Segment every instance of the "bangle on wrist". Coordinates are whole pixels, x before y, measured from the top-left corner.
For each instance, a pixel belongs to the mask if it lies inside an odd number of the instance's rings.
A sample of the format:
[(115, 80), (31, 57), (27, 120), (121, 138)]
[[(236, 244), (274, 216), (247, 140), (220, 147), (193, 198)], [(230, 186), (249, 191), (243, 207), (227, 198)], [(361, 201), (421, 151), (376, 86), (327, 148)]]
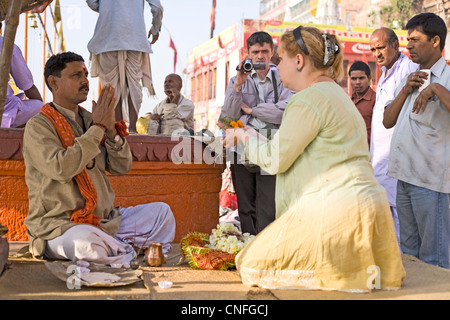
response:
[(95, 126), (93, 125), (101, 127), (103, 130), (104, 128), (105, 133), (107, 131), (107, 127), (104, 125), (100, 123), (98, 123), (92, 122), (90, 126)]
[(410, 95), (404, 90), (404, 86), (401, 91), (406, 95)]

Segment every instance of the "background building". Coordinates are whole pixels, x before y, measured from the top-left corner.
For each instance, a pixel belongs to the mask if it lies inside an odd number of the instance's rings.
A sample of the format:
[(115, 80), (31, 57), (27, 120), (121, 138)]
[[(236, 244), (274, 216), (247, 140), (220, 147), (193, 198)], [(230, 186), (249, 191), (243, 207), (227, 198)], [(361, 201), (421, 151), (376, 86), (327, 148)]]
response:
[[(393, 27), (402, 23), (400, 14), (392, 14), (388, 21), (386, 13), (396, 13), (390, 0), (260, 0), (260, 20), (244, 20), (231, 26), (213, 38), (192, 50), (188, 57), (188, 65), (186, 69), (186, 75), (189, 79), (190, 89), (190, 97), (196, 106), (195, 111), (196, 131), (205, 128), (217, 133), (217, 128), (216, 124), (219, 117), (229, 79), (236, 74), (236, 66), (246, 57), (247, 51), (245, 44), (248, 37), (255, 31), (265, 31), (272, 35), (275, 44), (279, 43), (279, 38), (284, 31), (295, 29), (299, 24), (315, 26), (324, 32), (336, 34), (342, 42), (344, 49), (344, 71), (348, 69), (355, 60), (362, 60), (371, 66), (374, 88), (381, 73), (380, 68), (376, 66), (370, 52), (369, 40), (372, 33), (376, 28), (383, 26)], [(416, 5), (418, 12), (433, 12), (441, 16), (449, 26), (450, 18), (450, 1), (422, 0), (404, 0), (405, 2)], [(406, 45), (406, 30), (395, 30), (399, 37), (401, 51), (407, 54)], [(351, 88), (347, 74), (340, 84), (350, 95)], [(450, 52), (450, 36), (447, 44), (446, 57)], [(415, 14), (411, 8), (411, 16)]]
[[(292, 21), (308, 23), (331, 24), (343, 24), (350, 28), (355, 26), (375, 28), (386, 26), (396, 28), (401, 28), (400, 23), (394, 19), (400, 17), (400, 13), (396, 14), (397, 11), (406, 11), (409, 7), (411, 12), (403, 12), (404, 17), (408, 18), (417, 13), (424, 12), (432, 12), (441, 16), (448, 25), (450, 21), (450, 0), (399, 0), (394, 3), (390, 0), (284, 0), (261, 0), (260, 7), (260, 19), (267, 20), (273, 20)], [(382, 13), (393, 12), (390, 16)]]
[[(298, 26), (299, 22), (290, 22), (275, 20), (244, 20), (240, 23), (237, 23), (193, 50), (188, 57), (188, 64), (186, 72), (190, 80), (190, 97), (195, 105), (195, 111), (196, 131), (205, 128), (217, 133), (216, 125), (225, 96), (225, 92), (230, 78), (236, 75), (236, 67), (247, 55), (246, 41), (251, 34), (257, 31), (265, 31), (272, 35), (275, 44), (278, 44), (281, 36), (286, 30), (292, 30)], [(375, 84), (380, 74), (379, 70), (375, 65), (370, 49), (369, 42), (370, 36), (374, 30), (373, 28), (355, 27), (349, 30), (343, 25), (310, 24), (302, 23), (306, 26), (314, 26), (327, 33), (337, 34), (342, 44), (344, 51), (344, 71), (348, 69), (354, 61), (361, 60), (369, 64), (373, 71), (373, 83)], [(406, 52), (406, 31), (397, 30), (397, 35), (399, 36), (402, 51)], [(347, 74), (339, 84), (350, 93), (350, 87), (349, 80)]]

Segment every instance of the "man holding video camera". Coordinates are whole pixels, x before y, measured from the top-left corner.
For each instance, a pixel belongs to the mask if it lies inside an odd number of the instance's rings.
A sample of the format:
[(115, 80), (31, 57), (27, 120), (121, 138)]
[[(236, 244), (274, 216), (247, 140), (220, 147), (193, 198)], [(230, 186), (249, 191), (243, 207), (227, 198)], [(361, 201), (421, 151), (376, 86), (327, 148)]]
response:
[[(285, 88), (281, 82), (278, 70), (272, 70), (269, 65), (274, 52), (272, 36), (265, 32), (255, 32), (247, 39), (248, 58), (241, 62), (237, 69), (237, 75), (231, 79), (225, 94), (225, 99), (220, 118), (232, 120), (241, 120), (244, 125), (254, 128), (261, 134), (270, 139), (276, 129), (280, 126), (283, 113), (289, 100), (294, 93), (290, 90)], [(242, 231), (255, 235), (262, 230), (275, 219), (275, 186), (276, 176), (262, 172), (260, 168), (245, 161), (238, 150), (233, 150), (233, 157), (231, 165), (232, 180), (237, 196), (238, 210)]]

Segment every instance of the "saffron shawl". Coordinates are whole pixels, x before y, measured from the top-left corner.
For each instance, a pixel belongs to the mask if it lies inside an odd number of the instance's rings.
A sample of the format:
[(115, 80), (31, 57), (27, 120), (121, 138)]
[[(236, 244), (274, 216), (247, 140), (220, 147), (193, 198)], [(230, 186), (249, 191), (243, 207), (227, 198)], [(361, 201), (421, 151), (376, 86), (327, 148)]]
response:
[[(76, 223), (85, 223), (100, 227), (99, 222), (100, 218), (94, 215), (93, 212), (97, 204), (97, 193), (93, 184), (89, 176), (86, 167), (85, 169), (74, 177), (81, 194), (85, 200), (85, 205), (83, 208), (73, 211), (70, 221)], [(41, 109), (41, 113), (51, 121), (56, 130), (64, 148), (67, 148), (74, 145), (76, 136), (72, 128), (64, 116), (49, 104), (47, 102)], [(122, 137), (128, 136), (127, 128), (125, 122), (122, 121), (115, 124), (118, 134)], [(105, 136), (102, 142), (103, 145), (106, 137)]]

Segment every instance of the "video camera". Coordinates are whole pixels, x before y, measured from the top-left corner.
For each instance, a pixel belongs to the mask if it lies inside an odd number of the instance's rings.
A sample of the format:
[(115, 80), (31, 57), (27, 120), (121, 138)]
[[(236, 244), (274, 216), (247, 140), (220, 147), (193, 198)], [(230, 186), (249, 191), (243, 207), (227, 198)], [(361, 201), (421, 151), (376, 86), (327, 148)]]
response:
[(253, 63), (251, 59), (246, 59), (242, 64), (242, 66), (240, 70), (238, 65), (235, 70), (240, 71), (246, 73), (246, 72), (250, 72), (253, 70), (265, 70), (266, 68), (266, 64), (263, 62), (257, 62)]

